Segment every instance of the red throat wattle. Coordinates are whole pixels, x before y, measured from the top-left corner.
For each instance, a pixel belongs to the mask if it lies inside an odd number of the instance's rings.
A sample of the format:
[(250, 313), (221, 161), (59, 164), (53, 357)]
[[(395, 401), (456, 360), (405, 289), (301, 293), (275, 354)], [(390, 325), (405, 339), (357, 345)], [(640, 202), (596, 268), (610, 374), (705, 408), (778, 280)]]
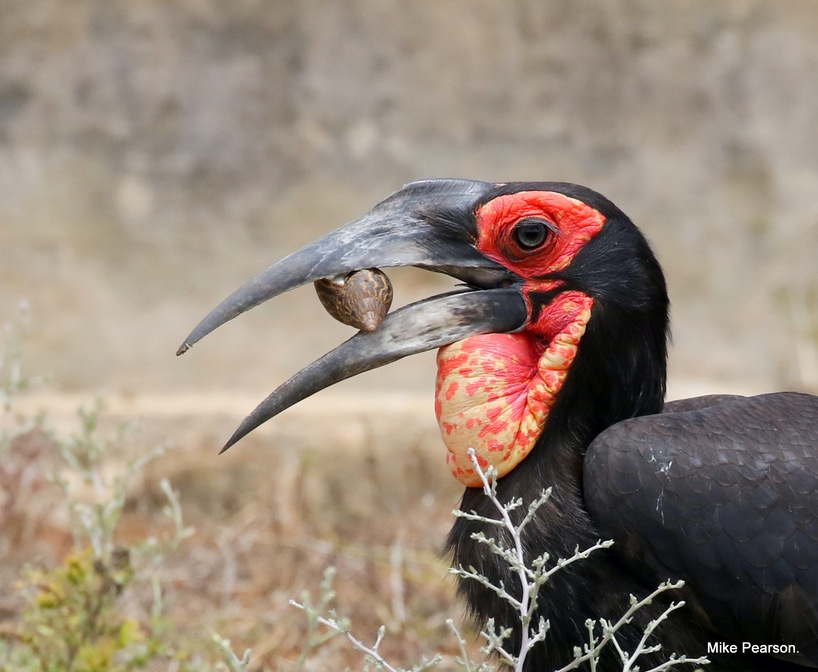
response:
[[(499, 196), (476, 210), (475, 218), (479, 234), (476, 248), (486, 256), (508, 267), (524, 280), (523, 293), (529, 308), (530, 323), (524, 331), (512, 334), (486, 334), (448, 345), (439, 351), (435, 409), (443, 440), (447, 448), (447, 463), (454, 477), (467, 486), (481, 486), (481, 481), (468, 454), (469, 447), (474, 450), (482, 469), (493, 465), (499, 478), (506, 475), (530, 453), (543, 431), (550, 411), (566, 378), (591, 315), (593, 299), (580, 291), (564, 291), (548, 304), (534, 308), (534, 293), (558, 291), (562, 281), (548, 279), (549, 275), (565, 269), (585, 244), (597, 235), (605, 223), (604, 215), (585, 203), (556, 192), (523, 191)], [(554, 234), (542, 246), (522, 247), (515, 238), (515, 225), (528, 218), (546, 220)]]
[(472, 447), (483, 470), (492, 464), (500, 478), (504, 476), (529, 454), (543, 430), (549, 413), (564, 382), (591, 314), (593, 299), (580, 292), (567, 291), (544, 309), (537, 324), (550, 330), (549, 338), (528, 332), (480, 335), (441, 348), (438, 357), (435, 409), (443, 440), (447, 449), (447, 463), (454, 477), (467, 486), (481, 486), (481, 480), (473, 467), (468, 451)]

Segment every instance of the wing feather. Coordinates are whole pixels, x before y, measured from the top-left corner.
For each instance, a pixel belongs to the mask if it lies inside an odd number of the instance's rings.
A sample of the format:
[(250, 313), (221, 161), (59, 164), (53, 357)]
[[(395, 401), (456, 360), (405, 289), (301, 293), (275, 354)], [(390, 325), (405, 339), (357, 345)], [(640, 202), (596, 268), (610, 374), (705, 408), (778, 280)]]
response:
[(670, 577), (684, 579), (700, 613), (706, 614), (707, 624), (727, 638), (764, 644), (795, 643), (806, 659), (818, 664), (818, 397), (793, 393), (779, 393), (746, 398), (722, 395), (670, 403), (662, 414), (631, 419), (607, 429), (589, 446), (584, 465), (584, 489), (587, 506), (604, 535), (610, 535), (630, 562), (650, 570), (658, 581)]

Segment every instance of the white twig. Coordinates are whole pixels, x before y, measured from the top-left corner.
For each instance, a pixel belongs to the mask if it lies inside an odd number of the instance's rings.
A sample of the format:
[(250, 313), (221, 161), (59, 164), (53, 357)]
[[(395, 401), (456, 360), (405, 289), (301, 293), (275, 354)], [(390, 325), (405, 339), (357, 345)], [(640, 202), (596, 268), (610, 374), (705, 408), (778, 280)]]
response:
[[(521, 628), (521, 639), (517, 656), (503, 648), (502, 643), (512, 630), (497, 631), (492, 620), (487, 623), (487, 632), (480, 633), (488, 642), (488, 648), (496, 653), (517, 672), (523, 671), (527, 655), (535, 645), (546, 640), (550, 623), (541, 617), (536, 633), (532, 631), (531, 620), (536, 610), (538, 590), (557, 572), (576, 561), (588, 558), (595, 551), (610, 547), (615, 542), (600, 540), (582, 551), (577, 547), (571, 557), (558, 559), (552, 567), (545, 569), (550, 556), (546, 553), (527, 564), (523, 550), (522, 531), (549, 497), (550, 488), (530, 504), (526, 515), (520, 524), (515, 526), (509, 512), (522, 505), (522, 500), (518, 499), (503, 505), (496, 496), (496, 472), (493, 467), (483, 470), (473, 449), (469, 449), (469, 455), (483, 485), (483, 492), (500, 514), (500, 519), (486, 518), (475, 513), (455, 512), (461, 517), (502, 527), (509, 532), (513, 548), (509, 548), (482, 533), (471, 535), (475, 541), (486, 544), (492, 553), (501, 557), (518, 576), (522, 588), (519, 599), (510, 594), (502, 583), (495, 585), (471, 567), (467, 570), (460, 567), (451, 571), (462, 577), (476, 580), (511, 604), (519, 613)], [(604, 619), (599, 619), (602, 629), (601, 638), (594, 634), (597, 622), (590, 619), (585, 622), (589, 632), (589, 644), (575, 649), (575, 660), (554, 672), (568, 672), (587, 662), (593, 672), (597, 669), (597, 664), (602, 648), (610, 643), (615, 647), (623, 664), (622, 672), (631, 672), (639, 656), (661, 650), (661, 644), (648, 646), (647, 641), (658, 625), (685, 603), (675, 601), (657, 618), (647, 625), (634, 651), (629, 654), (623, 650), (616, 636), (620, 629), (631, 622), (633, 615), (640, 609), (650, 604), (657, 595), (668, 590), (680, 588), (684, 581), (674, 583), (666, 582), (640, 601), (631, 595), (630, 608), (612, 625)], [(646, 672), (662, 672), (682, 663), (706, 664), (710, 661), (706, 657), (692, 658), (671, 654), (670, 659)]]
[[(351, 643), (354, 648), (370, 658), (378, 665), (386, 669), (390, 672), (401, 672), (392, 666), (379, 654), (377, 650), (385, 634), (385, 626), (379, 628), (377, 639), (371, 648), (365, 645), (351, 634), (348, 629), (337, 620), (333, 618), (326, 618), (322, 616), (316, 616), (316, 621), (328, 627), (332, 630), (343, 635)], [(304, 611), (308, 611), (308, 606), (291, 599), (288, 603)]]
[[(586, 623), (589, 633), (589, 644), (578, 650), (575, 660), (554, 672), (566, 672), (575, 669), (585, 662), (591, 662), (593, 669), (603, 647), (612, 642), (619, 653), (623, 663), (623, 672), (628, 672), (633, 669), (633, 664), (640, 655), (658, 650), (655, 646), (645, 647), (646, 640), (659, 624), (663, 621), (674, 611), (684, 605), (684, 602), (672, 603), (659, 617), (648, 624), (639, 643), (633, 653), (629, 656), (623, 651), (615, 638), (616, 633), (624, 626), (631, 622), (633, 615), (640, 609), (650, 604), (655, 597), (668, 590), (677, 589), (683, 585), (682, 580), (675, 583), (664, 582), (646, 597), (638, 601), (632, 596), (630, 607), (613, 626), (603, 619), (599, 619), (602, 626), (602, 637), (597, 639), (594, 633), (596, 622), (589, 619)], [(684, 656), (676, 657), (673, 653), (669, 660), (645, 672), (662, 672), (682, 663), (709, 664), (707, 657), (691, 658)]]
[(497, 647), (498, 652), (502, 652), (509, 663), (514, 664), (515, 672), (522, 672), (527, 654), (537, 642), (536, 638), (531, 640), (530, 623), (536, 604), (531, 599), (532, 588), (536, 585), (536, 580), (531, 582), (527, 569), (521, 534), (522, 527), (533, 518), (537, 508), (545, 502), (547, 498), (545, 494), (538, 500), (539, 504), (530, 508), (521, 526), (516, 527), (511, 519), (509, 506), (504, 506), (496, 496), (496, 487), (491, 487), (496, 478), (490, 482), (488, 477), (481, 467), (473, 448), (469, 448), (469, 455), (483, 483), (483, 491), (500, 514), (504, 526), (511, 536), (513, 545), (514, 561), (511, 566), (517, 573), (521, 587), (521, 596), (517, 602), (521, 623), (521, 637), (519, 655), (515, 657), (507, 654), (501, 647)]
[(221, 650), (223, 655), (224, 661), (230, 672), (246, 672), (250, 661), (251, 649), (246, 649), (242, 658), (240, 660), (232, 649), (230, 640), (221, 637), (215, 633), (211, 636), (213, 640)]
[[(389, 672), (407, 672), (403, 669), (393, 667), (378, 651), (386, 632), (385, 625), (379, 628), (376, 640), (370, 648), (351, 634), (348, 627), (334, 616), (334, 611), (330, 611), (331, 617), (327, 618), (317, 614), (313, 615), (316, 622), (326, 626), (335, 632), (341, 634), (350, 642), (354, 649), (358, 650), (371, 660), (379, 669), (385, 669)], [(419, 672), (435, 665), (442, 659), (438, 653), (432, 659), (427, 660), (412, 668), (413, 672)], [(306, 605), (291, 599), (288, 603), (310, 614), (311, 609)]]
[[(497, 498), (496, 471), (491, 467), (484, 472), (471, 448), (468, 452), (483, 485), (483, 492), (499, 514), (499, 518), (484, 517), (474, 512), (455, 511), (456, 516), (506, 530), (505, 541), (490, 537), (484, 532), (473, 533), (471, 539), (486, 546), (490, 553), (499, 557), (517, 577), (520, 583), (520, 596), (513, 595), (501, 580), (494, 584), (474, 567), (457, 567), (449, 571), (462, 578), (476, 581), (512, 606), (519, 618), (520, 638), (518, 650), (510, 651), (503, 645), (513, 632), (513, 627), (497, 627), (493, 618), (488, 620), (481, 635), (487, 642), (482, 651), (487, 655), (494, 654), (514, 672), (523, 672), (529, 652), (537, 645), (546, 641), (550, 626), (550, 622), (541, 616), (535, 628), (532, 621), (537, 610), (537, 598), (541, 587), (557, 572), (577, 561), (588, 558), (593, 552), (610, 547), (614, 542), (600, 540), (582, 551), (578, 546), (571, 557), (559, 559), (550, 567), (548, 552), (526, 561), (521, 531), (534, 519), (540, 507), (547, 502), (550, 489), (528, 505), (526, 514), (518, 525), (513, 524), (511, 512), (523, 506), (523, 500), (519, 498), (504, 504)], [(621, 629), (631, 623), (635, 613), (649, 604), (662, 592), (681, 587), (683, 582), (672, 583), (667, 581), (641, 600), (631, 596), (629, 609), (613, 624), (603, 618), (586, 620), (588, 643), (574, 648), (574, 660), (554, 672), (567, 672), (587, 663), (591, 672), (596, 672), (603, 647), (610, 645), (615, 649), (622, 663), (622, 672), (636, 672), (636, 663), (641, 656), (661, 651), (661, 643), (648, 645), (648, 640), (673, 611), (683, 606), (685, 602), (674, 602), (658, 617), (646, 625), (634, 650), (630, 653), (624, 650), (617, 636)], [(319, 603), (313, 606), (307, 594), (301, 603), (291, 600), (290, 604), (306, 612), (309, 618), (308, 642), (299, 661), (298, 670), (302, 669), (307, 653), (334, 635), (341, 634), (378, 669), (384, 669), (390, 672), (407, 672), (388, 663), (378, 651), (385, 634), (385, 626), (380, 627), (374, 645), (368, 646), (351, 634), (348, 621), (341, 619), (328, 607), (334, 596), (330, 586), (332, 575), (327, 569)], [(446, 623), (457, 639), (461, 655), (454, 660), (468, 672), (484, 672), (489, 669), (487, 662), (475, 663), (468, 658), (465, 640), (449, 618)], [(680, 664), (708, 664), (707, 657), (691, 658), (670, 654), (669, 659), (645, 672), (664, 672)], [(400, 541), (392, 548), (391, 565), (392, 573), (401, 571)], [(443, 660), (439, 654), (413, 667), (410, 672), (423, 672)], [(314, 627), (319, 624), (328, 627), (330, 631), (314, 638)]]

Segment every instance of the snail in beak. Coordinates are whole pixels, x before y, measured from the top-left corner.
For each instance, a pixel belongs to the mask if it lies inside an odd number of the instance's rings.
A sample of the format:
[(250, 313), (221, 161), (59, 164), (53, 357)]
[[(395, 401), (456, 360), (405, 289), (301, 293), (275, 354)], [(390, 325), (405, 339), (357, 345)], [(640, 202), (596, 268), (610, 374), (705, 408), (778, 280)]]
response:
[(329, 314), (338, 321), (369, 333), (374, 332), (381, 323), (391, 307), (393, 296), (393, 290), (387, 275), (377, 268), (371, 268), (329, 278), (322, 278), (313, 283), (319, 299)]

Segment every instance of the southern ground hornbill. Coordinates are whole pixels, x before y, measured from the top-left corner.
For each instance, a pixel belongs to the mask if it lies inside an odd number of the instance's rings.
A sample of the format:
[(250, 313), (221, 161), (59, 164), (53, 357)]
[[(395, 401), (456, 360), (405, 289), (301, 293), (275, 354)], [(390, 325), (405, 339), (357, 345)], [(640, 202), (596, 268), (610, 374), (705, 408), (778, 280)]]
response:
[[(332, 232), (277, 263), (243, 286), (210, 313), (185, 341), (180, 353), (218, 326), (262, 302), (299, 285), (368, 268), (414, 266), (447, 274), (465, 283), (453, 291), (392, 311), (374, 331), (359, 333), (282, 384), (243, 422), (226, 447), (286, 408), (333, 383), (417, 352), (439, 347), (435, 406), (452, 474), (467, 486), (461, 509), (494, 516), (466, 453), (472, 446), (482, 465), (495, 465), (499, 499), (532, 501), (549, 485), (553, 494), (526, 532), (525, 551), (532, 559), (547, 551), (554, 560), (605, 538), (616, 544), (556, 573), (540, 597), (540, 611), (551, 622), (547, 642), (528, 657), (529, 670), (549, 670), (565, 664), (587, 637), (585, 620), (601, 616), (614, 621), (627, 609), (629, 595), (643, 596), (666, 578), (684, 579), (685, 608), (674, 612), (657, 632), (664, 650), (639, 660), (647, 670), (674, 652), (695, 656), (707, 653), (715, 670), (779, 670), (818, 667), (818, 397), (783, 392), (749, 398), (721, 395), (664, 403), (669, 303), (662, 271), (646, 240), (626, 215), (603, 196), (585, 187), (566, 183), (492, 183), (445, 179), (409, 183), (359, 219)], [(475, 567), (492, 580), (520, 588), (510, 570), (471, 537), (486, 524), (458, 518), (447, 542), (456, 564)], [(512, 626), (518, 619), (506, 603), (477, 582), (462, 579), (459, 588), (475, 618)], [(645, 625), (680, 595), (665, 593), (617, 637), (625, 650), (632, 650)], [(598, 669), (622, 669), (612, 650)]]

